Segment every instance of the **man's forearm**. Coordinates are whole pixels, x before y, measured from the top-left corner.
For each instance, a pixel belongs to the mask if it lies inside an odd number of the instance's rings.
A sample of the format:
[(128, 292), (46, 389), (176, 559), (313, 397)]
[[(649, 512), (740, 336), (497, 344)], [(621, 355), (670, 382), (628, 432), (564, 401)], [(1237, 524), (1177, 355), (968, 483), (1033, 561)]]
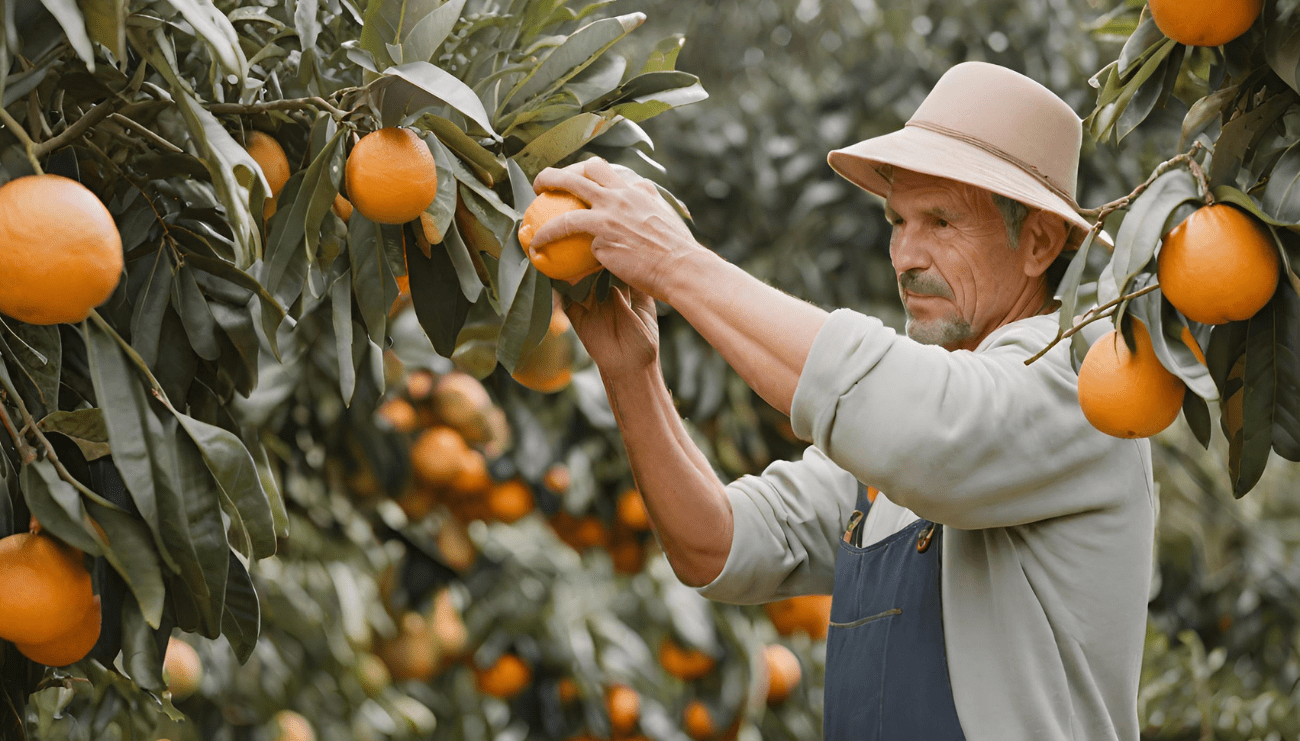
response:
[(700, 250), (677, 262), (665, 282), (662, 298), (684, 316), (758, 394), (779, 411), (789, 415), (795, 390), (815, 338), (829, 315), (820, 308), (775, 289), (712, 253)]
[(730, 552), (733, 528), (733, 519), (723, 484), (713, 471), (704, 455), (690, 438), (656, 366), (636, 376), (604, 380), (611, 407), (624, 438), (631, 468), (664, 551), (679, 578), (688, 586), (702, 586), (711, 582), (721, 572)]

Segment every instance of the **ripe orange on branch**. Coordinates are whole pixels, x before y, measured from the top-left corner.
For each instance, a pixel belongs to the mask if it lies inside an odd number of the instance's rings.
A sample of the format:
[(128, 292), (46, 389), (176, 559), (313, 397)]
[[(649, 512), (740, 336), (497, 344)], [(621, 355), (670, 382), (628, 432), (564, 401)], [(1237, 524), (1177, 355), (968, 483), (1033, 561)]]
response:
[(17, 644), (32, 645), (43, 644), (77, 629), (94, 600), (90, 575), (84, 565), (82, 552), (44, 534), (19, 533), (0, 539), (0, 638)]
[(435, 199), (438, 186), (436, 165), (428, 147), (413, 130), (389, 127), (366, 134), (353, 148), (347, 159), (345, 170), (347, 194), (354, 208), (367, 218), (377, 223), (400, 224), (416, 219)]
[(86, 657), (98, 642), (101, 630), (101, 608), (99, 596), (95, 596), (83, 615), (71, 630), (47, 642), (35, 644), (15, 644), (19, 651), (30, 660), (51, 667), (63, 667), (74, 663)]
[(1189, 46), (1218, 46), (1229, 42), (1245, 33), (1260, 15), (1264, 0), (1149, 0), (1149, 10), (1158, 28), (1168, 37)]
[(1218, 324), (1251, 318), (1270, 300), (1276, 290), (1280, 272), (1277, 248), (1267, 227), (1249, 214), (1228, 204), (1216, 204), (1198, 209), (1166, 235), (1157, 259), (1157, 275), (1163, 295), (1188, 319), (1207, 324)]
[(568, 282), (573, 284), (602, 268), (592, 252), (593, 236), (585, 234), (572, 235), (541, 245), (534, 244), (533, 237), (543, 225), (563, 213), (589, 208), (588, 204), (572, 194), (561, 191), (552, 191), (539, 194), (525, 211), (518, 234), (520, 243), (533, 265), (541, 272), (551, 278)]
[(773, 704), (782, 702), (788, 697), (795, 686), (800, 682), (802, 674), (801, 664), (793, 652), (785, 646), (780, 644), (774, 644), (766, 647), (764, 653), (765, 664), (767, 668), (768, 682), (767, 702)]
[(567, 388), (572, 379), (572, 367), (575, 355), (574, 341), (570, 334), (571, 323), (563, 311), (554, 309), (547, 333), (540, 342), (521, 357), (512, 375), (514, 379), (527, 388), (545, 393), (555, 393)]
[(716, 660), (711, 656), (697, 649), (688, 649), (681, 646), (671, 639), (666, 637), (661, 642), (659, 652), (660, 663), (668, 673), (680, 679), (688, 681), (700, 678), (710, 673), (716, 665)]
[(173, 636), (169, 640), (164, 658), (163, 675), (174, 701), (181, 701), (192, 695), (200, 686), (203, 674), (203, 669), (200, 657), (191, 645)]
[(4, 266), (6, 277), (0, 284), (0, 312), (25, 323), (44, 325), (79, 322), (113, 293), (123, 269), (122, 243), (112, 215), (95, 194), (75, 180), (48, 174), (19, 177), (0, 187), (0, 265)]
[(1181, 409), (1186, 389), (1184, 382), (1164, 367), (1155, 353), (1148, 330), (1142, 322), (1134, 320), (1132, 326), (1136, 349), (1131, 351), (1118, 330), (1113, 330), (1097, 340), (1087, 353), (1079, 371), (1078, 392), (1081, 408), (1088, 421), (1097, 429), (1115, 437), (1128, 438), (1148, 437), (1162, 431), (1172, 423)]
[(532, 682), (532, 669), (520, 658), (513, 654), (504, 654), (490, 667), (475, 670), (477, 685), (482, 693), (505, 699), (515, 696)]

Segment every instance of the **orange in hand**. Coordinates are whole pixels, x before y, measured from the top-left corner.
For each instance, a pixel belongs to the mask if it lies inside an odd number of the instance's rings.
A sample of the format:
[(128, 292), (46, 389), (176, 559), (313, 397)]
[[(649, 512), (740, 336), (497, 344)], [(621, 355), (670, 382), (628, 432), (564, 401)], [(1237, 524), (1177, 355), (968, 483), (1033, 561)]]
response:
[(593, 236), (585, 234), (573, 235), (541, 245), (534, 244), (533, 237), (542, 226), (562, 213), (589, 208), (588, 204), (572, 194), (560, 190), (541, 193), (525, 211), (518, 234), (520, 243), (533, 265), (541, 272), (551, 278), (575, 284), (583, 278), (601, 269), (601, 265), (592, 252)]

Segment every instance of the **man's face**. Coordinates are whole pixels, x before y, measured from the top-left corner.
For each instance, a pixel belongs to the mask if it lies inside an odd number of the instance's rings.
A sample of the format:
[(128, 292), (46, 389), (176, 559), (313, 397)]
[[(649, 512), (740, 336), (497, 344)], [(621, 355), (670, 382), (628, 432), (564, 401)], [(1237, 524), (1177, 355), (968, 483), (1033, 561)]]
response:
[(989, 192), (960, 183), (900, 169), (895, 172), (885, 214), (893, 226), (889, 250), (906, 316), (906, 333), (914, 340), (951, 349), (974, 349), (989, 332), (1006, 322), (1031, 280), (1025, 271), (1024, 250), (1011, 250), (1004, 221)]

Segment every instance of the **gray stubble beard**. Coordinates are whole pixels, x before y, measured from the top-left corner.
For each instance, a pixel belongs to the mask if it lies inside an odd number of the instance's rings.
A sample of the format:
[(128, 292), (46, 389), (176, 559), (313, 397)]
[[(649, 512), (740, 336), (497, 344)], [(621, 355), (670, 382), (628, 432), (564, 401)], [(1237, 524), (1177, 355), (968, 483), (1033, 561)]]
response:
[(906, 321), (905, 330), (908, 337), (920, 343), (947, 347), (971, 338), (973, 333), (970, 323), (964, 319), (952, 315), (940, 319), (923, 322), (919, 321), (905, 308)]

